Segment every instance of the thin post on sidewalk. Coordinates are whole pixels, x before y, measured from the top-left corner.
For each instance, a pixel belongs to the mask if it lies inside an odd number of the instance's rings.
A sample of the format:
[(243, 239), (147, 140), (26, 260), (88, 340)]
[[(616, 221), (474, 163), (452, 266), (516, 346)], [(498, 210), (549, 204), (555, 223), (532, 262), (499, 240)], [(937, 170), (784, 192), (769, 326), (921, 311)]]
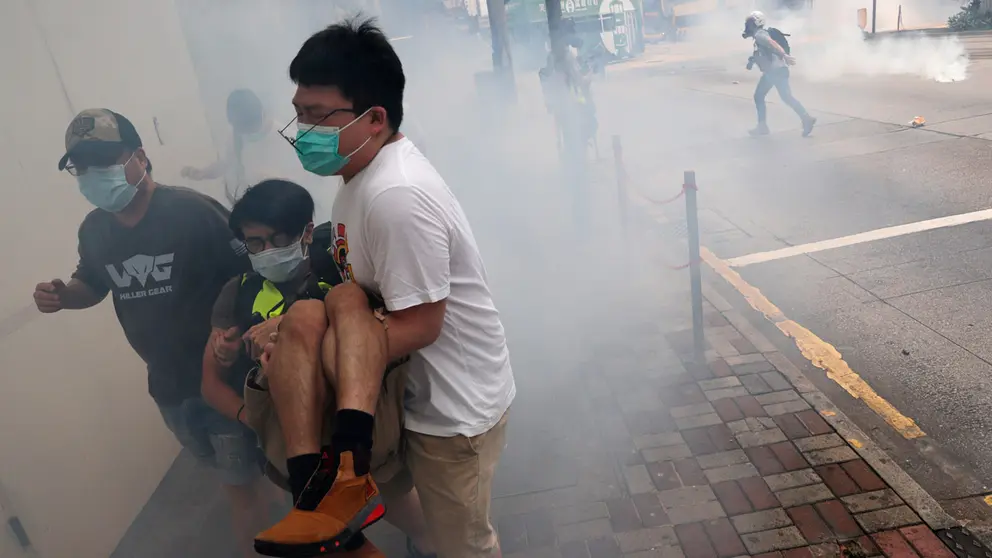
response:
[(612, 143), (617, 185), (617, 190), (618, 210), (620, 225), (624, 240), (626, 240), (628, 235), (628, 196), (621, 141), (620, 136), (614, 135), (612, 138)]
[(872, 0), (872, 35), (876, 34), (876, 26), (877, 4), (877, 0)]
[(690, 271), (694, 358), (696, 364), (705, 365), (704, 350), (703, 316), (701, 284), (700, 253), (700, 242), (698, 222), (697, 189), (695, 171), (684, 171), (684, 187), (686, 202), (686, 216), (689, 250), (689, 267)]

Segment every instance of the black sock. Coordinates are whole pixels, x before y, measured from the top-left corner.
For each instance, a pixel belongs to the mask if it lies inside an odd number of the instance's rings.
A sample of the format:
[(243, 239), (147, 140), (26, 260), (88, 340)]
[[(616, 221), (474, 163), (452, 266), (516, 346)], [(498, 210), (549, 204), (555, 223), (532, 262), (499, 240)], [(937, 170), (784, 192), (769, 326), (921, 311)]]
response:
[(312, 454), (305, 454), (287, 459), (287, 467), (289, 475), (289, 482), (293, 497), (293, 503), (297, 502), (300, 496), (313, 474), (321, 464), (321, 454), (316, 453)]
[(336, 412), (336, 429), (332, 439), (332, 446), (335, 452), (340, 453), (347, 451), (351, 451), (355, 457), (355, 471), (357, 475), (363, 475), (368, 473), (368, 459), (373, 443), (374, 416), (364, 412), (350, 409), (346, 409)]

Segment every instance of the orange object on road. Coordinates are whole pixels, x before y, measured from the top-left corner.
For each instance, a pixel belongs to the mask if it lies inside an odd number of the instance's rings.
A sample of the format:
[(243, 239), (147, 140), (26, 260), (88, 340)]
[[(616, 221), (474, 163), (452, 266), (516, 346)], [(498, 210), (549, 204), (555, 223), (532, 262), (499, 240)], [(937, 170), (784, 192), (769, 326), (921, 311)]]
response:
[(916, 116), (910, 123), (911, 126), (915, 128), (925, 126), (926, 122), (925, 118), (921, 116)]

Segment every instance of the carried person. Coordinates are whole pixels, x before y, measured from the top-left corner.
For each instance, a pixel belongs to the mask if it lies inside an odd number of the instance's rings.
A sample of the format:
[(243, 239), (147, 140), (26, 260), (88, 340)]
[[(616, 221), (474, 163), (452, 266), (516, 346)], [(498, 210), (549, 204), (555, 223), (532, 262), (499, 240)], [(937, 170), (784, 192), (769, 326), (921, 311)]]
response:
[[(294, 500), (300, 496), (300, 487), (294, 491), (290, 483), (285, 438), (273, 405), (268, 376), (259, 368), (260, 349), (277, 329), (291, 306), (301, 302), (320, 302), (342, 284), (341, 274), (334, 260), (331, 227), (329, 223), (313, 227), (314, 201), (305, 188), (290, 181), (271, 179), (250, 187), (233, 207), (229, 225), (235, 236), (244, 242), (254, 269), (230, 280), (224, 287), (214, 306), (212, 324), (215, 334), (230, 340), (204, 355), (203, 393), (205, 398), (227, 415), (235, 415), (257, 433), (267, 460), (266, 473), (275, 484), (294, 495)], [(406, 382), (406, 358), (387, 367), (376, 408), (372, 450), (369, 464), (371, 473), (390, 508), (387, 519), (407, 535), (412, 558), (429, 557), (431, 548), (424, 520), (411, 478), (402, 465), (403, 396)], [(336, 397), (321, 372), (315, 369), (304, 381), (326, 392), (320, 427), (321, 443), (329, 445), (336, 426)], [(361, 546), (361, 536), (347, 540), (346, 547)]]

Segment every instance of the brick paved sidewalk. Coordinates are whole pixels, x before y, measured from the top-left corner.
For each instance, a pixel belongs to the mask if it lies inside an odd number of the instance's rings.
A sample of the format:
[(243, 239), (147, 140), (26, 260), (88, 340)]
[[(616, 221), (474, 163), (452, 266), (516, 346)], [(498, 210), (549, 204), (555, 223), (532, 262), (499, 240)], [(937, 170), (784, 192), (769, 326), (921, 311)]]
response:
[[(592, 497), (561, 507), (550, 496), (542, 507), (540, 494), (533, 495), (524, 513), (519, 506), (496, 506), (504, 556), (522, 558), (686, 557), (690, 558), (876, 556), (950, 558), (954, 556), (925, 524), (801, 395), (787, 377), (798, 383), (804, 393), (815, 390), (798, 377), (799, 371), (732, 309), (721, 313), (707, 303), (708, 367), (687, 366), (640, 384), (622, 385), (607, 378), (618, 413), (622, 413), (633, 446), (621, 464), (624, 490), (618, 497), (595, 502)], [(691, 331), (667, 336), (670, 346), (680, 355), (691, 352)]]

